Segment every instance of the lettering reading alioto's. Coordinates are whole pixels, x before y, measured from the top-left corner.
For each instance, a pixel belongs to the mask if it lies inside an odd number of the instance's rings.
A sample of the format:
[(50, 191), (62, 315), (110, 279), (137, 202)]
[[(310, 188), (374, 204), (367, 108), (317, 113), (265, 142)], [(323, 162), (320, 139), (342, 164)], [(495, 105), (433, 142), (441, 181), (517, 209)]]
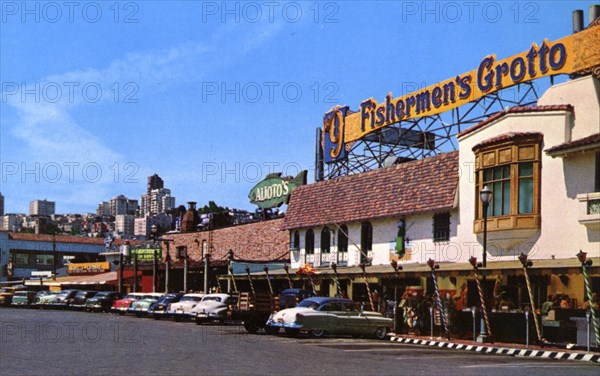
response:
[(276, 197), (281, 197), (289, 193), (288, 182), (283, 180), (281, 183), (277, 183), (264, 187), (256, 189), (256, 201), (264, 201), (269, 200)]
[[(373, 129), (409, 118), (442, 106), (447, 106), (452, 103), (469, 98), (472, 94), (471, 82), (475, 79), (478, 89), (483, 93), (498, 90), (504, 87), (520, 83), (527, 76), (531, 79), (536, 78), (538, 72), (543, 75), (547, 74), (549, 70), (558, 71), (564, 66), (567, 56), (565, 45), (559, 42), (550, 47), (546, 41), (539, 48), (534, 44), (524, 57), (519, 56), (508, 62), (503, 62), (496, 64), (494, 56), (488, 56), (482, 60), (476, 72), (476, 77), (473, 77), (472, 72), (448, 81), (443, 84), (432, 89), (424, 89), (406, 97), (394, 100), (390, 92), (386, 97), (385, 103), (380, 105), (373, 99), (366, 100), (360, 104), (360, 113), (361, 119), (360, 128), (361, 132), (365, 132), (367, 126)], [(506, 83), (507, 78), (511, 79)]]

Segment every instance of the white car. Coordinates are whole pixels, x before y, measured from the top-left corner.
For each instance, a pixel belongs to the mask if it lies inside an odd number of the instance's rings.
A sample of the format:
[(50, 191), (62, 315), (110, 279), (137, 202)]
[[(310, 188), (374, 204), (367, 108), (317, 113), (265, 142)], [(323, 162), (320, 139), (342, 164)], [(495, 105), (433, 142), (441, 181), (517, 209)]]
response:
[(380, 339), (385, 339), (387, 334), (393, 328), (393, 320), (385, 317), (379, 312), (359, 311), (353, 301), (348, 299), (328, 297), (312, 297), (304, 300), (294, 308), (285, 309), (273, 314), (267, 322), (267, 333), (276, 333), (282, 328), (288, 333), (294, 335), (304, 330), (314, 337), (323, 337), (326, 333), (336, 335), (371, 336)]
[(199, 325), (208, 321), (218, 321), (222, 323), (227, 319), (227, 314), (229, 307), (235, 305), (237, 302), (237, 295), (231, 295), (224, 293), (207, 294), (190, 312), (190, 316), (195, 318), (195, 322)]
[(201, 293), (191, 293), (183, 296), (179, 302), (169, 304), (166, 315), (173, 317), (175, 321), (181, 321), (182, 318), (189, 316), (191, 310), (201, 301), (205, 294)]

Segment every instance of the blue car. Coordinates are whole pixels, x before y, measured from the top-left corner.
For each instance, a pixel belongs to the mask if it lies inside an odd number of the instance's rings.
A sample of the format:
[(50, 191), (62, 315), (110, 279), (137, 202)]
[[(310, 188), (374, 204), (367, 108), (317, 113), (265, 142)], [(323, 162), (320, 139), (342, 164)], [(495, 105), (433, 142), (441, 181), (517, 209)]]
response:
[(172, 294), (168, 294), (159, 299), (155, 302), (151, 304), (148, 310), (148, 315), (152, 315), (154, 319), (158, 320), (162, 317), (166, 317), (167, 309), (169, 304), (179, 302), (184, 295), (183, 293), (174, 293)]

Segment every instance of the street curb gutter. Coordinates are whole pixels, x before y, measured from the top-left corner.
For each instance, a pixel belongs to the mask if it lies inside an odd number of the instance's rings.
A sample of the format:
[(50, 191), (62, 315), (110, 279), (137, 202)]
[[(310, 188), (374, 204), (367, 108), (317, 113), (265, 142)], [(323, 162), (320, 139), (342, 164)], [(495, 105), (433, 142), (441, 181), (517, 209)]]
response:
[(506, 355), (524, 357), (535, 357), (562, 360), (570, 360), (583, 361), (595, 363), (600, 363), (600, 354), (569, 352), (552, 351), (548, 350), (535, 350), (516, 348), (489, 346), (470, 345), (450, 342), (430, 340), (424, 340), (404, 337), (392, 336), (391, 341), (400, 343), (420, 345), (433, 346), (440, 348), (445, 348), (489, 354)]

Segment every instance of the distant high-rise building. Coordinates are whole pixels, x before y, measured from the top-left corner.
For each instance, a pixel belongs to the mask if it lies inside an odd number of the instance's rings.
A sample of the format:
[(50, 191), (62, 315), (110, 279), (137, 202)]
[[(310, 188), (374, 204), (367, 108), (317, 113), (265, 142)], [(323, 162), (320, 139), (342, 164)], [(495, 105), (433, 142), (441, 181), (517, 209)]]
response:
[(131, 215), (135, 215), (138, 210), (138, 201), (133, 199), (128, 199), (125, 195), (120, 195), (112, 198), (110, 202), (110, 215), (114, 216), (127, 214)]
[(4, 197), (0, 192), (0, 216), (4, 215)]
[(21, 216), (17, 214), (6, 214), (0, 218), (0, 228), (4, 230), (11, 231), (18, 231), (21, 229), (22, 225), (23, 218), (21, 218)]
[(29, 207), (29, 215), (48, 216), (55, 214), (55, 202), (51, 201), (43, 200), (35, 200), (30, 202)]
[(131, 215), (125, 214), (119, 214), (121, 215), (116, 215), (115, 220), (115, 230), (118, 235), (123, 239), (129, 239), (133, 238), (134, 232), (134, 225), (135, 217)]
[(170, 189), (164, 188), (156, 189), (147, 194), (142, 195), (141, 200), (140, 216), (142, 217), (148, 215), (155, 216), (161, 214), (166, 214), (168, 210), (175, 208), (176, 199), (171, 194)]
[(109, 216), (110, 214), (110, 203), (104, 201), (99, 204), (97, 209), (96, 210), (96, 215), (99, 216)]
[(128, 198), (123, 195), (113, 197), (110, 201), (110, 214), (113, 216), (123, 215), (127, 214), (127, 202)]
[(164, 181), (156, 174), (153, 175), (148, 177), (147, 194), (148, 192), (149, 195), (152, 190), (160, 189), (164, 188)]
[(138, 200), (132, 199), (128, 199), (127, 202), (127, 214), (136, 216), (135, 215), (139, 212), (139, 207)]

